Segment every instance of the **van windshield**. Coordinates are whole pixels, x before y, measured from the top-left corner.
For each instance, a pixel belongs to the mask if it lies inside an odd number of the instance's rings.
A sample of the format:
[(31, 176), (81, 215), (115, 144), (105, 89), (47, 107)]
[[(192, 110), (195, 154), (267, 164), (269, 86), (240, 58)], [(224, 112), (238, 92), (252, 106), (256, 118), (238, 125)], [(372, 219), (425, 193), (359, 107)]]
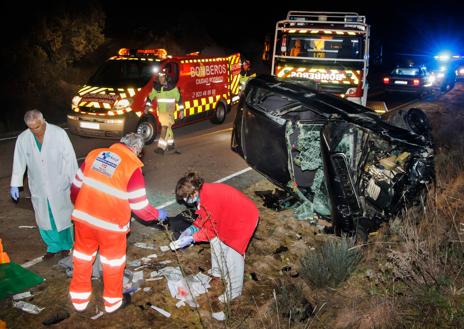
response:
[(109, 60), (102, 65), (90, 79), (88, 83), (90, 85), (110, 87), (125, 87), (129, 85), (140, 87), (144, 86), (149, 80), (153, 74), (154, 67), (159, 65), (158, 63), (134, 60)]

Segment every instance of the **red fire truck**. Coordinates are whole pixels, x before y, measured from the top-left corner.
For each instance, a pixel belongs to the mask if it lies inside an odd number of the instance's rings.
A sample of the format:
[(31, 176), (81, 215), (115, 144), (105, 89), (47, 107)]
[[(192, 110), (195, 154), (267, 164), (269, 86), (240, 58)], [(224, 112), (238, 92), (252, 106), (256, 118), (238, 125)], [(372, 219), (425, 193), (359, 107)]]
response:
[(147, 104), (147, 98), (152, 88), (156, 73), (162, 69), (181, 92), (181, 103), (174, 114), (176, 121), (174, 127), (190, 123), (199, 119), (208, 118), (215, 123), (223, 123), (232, 104), (237, 102), (239, 98), (240, 55), (238, 53), (227, 57), (208, 57), (195, 53), (182, 56), (169, 56), (164, 49), (130, 49), (124, 48), (119, 50), (118, 54), (108, 59), (79, 91), (72, 101), (72, 111), (67, 117), (68, 125), (72, 133), (84, 136), (107, 138), (119, 138), (128, 132), (135, 131), (142, 134), (147, 144), (153, 143), (159, 130), (159, 123), (157, 119), (156, 104)]
[(365, 17), (353, 12), (323, 12), (289, 11), (285, 20), (277, 22), (272, 60), (272, 74), (280, 78), (291, 79), (322, 91), (328, 92), (365, 106), (368, 88), (366, 79), (368, 71), (369, 47), (369, 27), (366, 23)]

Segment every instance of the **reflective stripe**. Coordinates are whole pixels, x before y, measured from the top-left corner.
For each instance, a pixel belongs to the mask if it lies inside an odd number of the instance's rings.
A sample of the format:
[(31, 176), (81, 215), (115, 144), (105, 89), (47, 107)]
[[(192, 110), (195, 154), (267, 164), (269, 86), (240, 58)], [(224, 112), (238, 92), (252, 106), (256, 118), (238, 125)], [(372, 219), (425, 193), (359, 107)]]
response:
[(127, 192), (128, 196), (129, 199), (138, 198), (144, 196), (146, 196), (146, 189), (144, 188), (129, 192)]
[(83, 221), (93, 225), (100, 228), (112, 231), (119, 232), (127, 232), (129, 228), (130, 224), (130, 223), (126, 224), (125, 226), (121, 227), (119, 225), (97, 218), (82, 211), (75, 209), (71, 215)]
[(174, 139), (169, 139), (167, 142), (168, 145), (173, 145), (174, 143)]
[(91, 262), (93, 258), (97, 253), (96, 251), (92, 254), (91, 255), (80, 252), (74, 249), (73, 252), (73, 257), (75, 257), (82, 260)]
[(80, 180), (83, 180), (84, 179), (84, 175), (80, 168), (79, 168), (76, 174)]
[(72, 299), (80, 299), (82, 300), (89, 299), (91, 292), (80, 292), (82, 293), (75, 292), (71, 292), (70, 290), (70, 295)]
[(105, 310), (108, 314), (109, 313), (116, 311), (122, 304), (122, 300), (116, 304), (112, 306), (105, 306)]
[(175, 103), (175, 99), (171, 98), (158, 98), (157, 101), (159, 103)]
[(130, 203), (130, 208), (133, 210), (139, 210), (144, 208), (149, 204), (148, 200), (145, 200), (140, 202), (134, 203)]
[(101, 255), (100, 256), (100, 260), (102, 264), (104, 264), (115, 267), (120, 266), (124, 264), (126, 260), (126, 255), (122, 256), (124, 257), (113, 259), (109, 259)]
[(128, 196), (127, 192), (119, 190), (115, 188), (103, 183), (88, 177), (84, 177), (83, 181), (84, 181), (85, 184), (90, 186), (100, 191), (123, 200), (127, 200)]
[(158, 141), (158, 144), (160, 144), (164, 146), (168, 145), (167, 144), (167, 142), (161, 139)]
[(89, 302), (80, 303), (76, 303), (74, 302), (72, 303), (75, 308), (77, 311), (81, 311), (85, 310)]
[(79, 188), (81, 188), (81, 187), (83, 183), (83, 182), (75, 178), (73, 180), (73, 185)]
[(118, 298), (106, 297), (104, 295), (103, 299), (104, 297), (104, 300), (111, 304), (118, 303), (116, 302), (122, 301), (122, 298)]

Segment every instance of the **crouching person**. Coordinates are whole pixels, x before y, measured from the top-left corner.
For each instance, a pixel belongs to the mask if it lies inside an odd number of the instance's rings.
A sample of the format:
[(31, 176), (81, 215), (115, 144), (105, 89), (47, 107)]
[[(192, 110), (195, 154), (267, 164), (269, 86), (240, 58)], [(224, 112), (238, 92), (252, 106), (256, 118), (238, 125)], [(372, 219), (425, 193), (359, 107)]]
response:
[(73, 275), (69, 290), (72, 303), (76, 310), (81, 311), (85, 310), (89, 302), (92, 289), (91, 284), (92, 264), (99, 248), (103, 272), (104, 287), (103, 294), (104, 304), (106, 312), (113, 312), (127, 304), (130, 300), (130, 296), (122, 293), (123, 275), (126, 262), (126, 236), (129, 231), (131, 211), (141, 219), (146, 221), (165, 220), (167, 216), (165, 209), (158, 210), (149, 204), (147, 199), (144, 180), (141, 168), (143, 164), (138, 157), (144, 147), (143, 136), (132, 133), (123, 137), (120, 143), (113, 144), (110, 148), (97, 149), (90, 152), (76, 174), (71, 190), (71, 198), (75, 205), (72, 217), (75, 224), (75, 241), (73, 255)]
[(222, 302), (228, 302), (241, 295), (243, 286), (244, 268), (244, 255), (250, 240), (256, 228), (259, 217), (259, 212), (254, 203), (241, 192), (232, 187), (225, 184), (213, 183), (206, 183), (197, 173), (189, 172), (178, 181), (176, 188), (176, 196), (178, 200), (183, 200), (187, 203), (196, 205), (197, 220), (181, 234), (178, 240), (173, 243), (173, 248), (183, 248), (195, 242), (209, 241), (211, 245), (211, 261), (212, 265), (211, 274), (224, 280), (225, 284), (225, 292), (218, 298)]

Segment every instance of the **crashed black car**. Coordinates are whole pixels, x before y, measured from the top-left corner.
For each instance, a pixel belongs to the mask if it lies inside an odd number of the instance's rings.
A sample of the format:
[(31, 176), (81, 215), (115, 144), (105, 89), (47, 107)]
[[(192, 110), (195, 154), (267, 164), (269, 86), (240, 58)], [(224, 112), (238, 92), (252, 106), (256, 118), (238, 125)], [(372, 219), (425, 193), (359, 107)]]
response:
[(419, 203), (424, 195), (426, 185), (434, 179), (433, 152), (430, 125), (423, 111), (416, 109), (394, 113), (386, 120), (367, 108), (332, 95), (315, 91), (299, 84), (281, 80), (272, 76), (261, 76), (249, 81), (240, 101), (232, 135), (231, 148), (246, 160), (249, 165), (279, 187), (298, 197), (302, 204), (296, 209), (297, 217), (308, 217), (316, 215), (330, 220), (338, 233), (354, 233), (360, 228), (372, 227), (387, 220), (405, 208)]

